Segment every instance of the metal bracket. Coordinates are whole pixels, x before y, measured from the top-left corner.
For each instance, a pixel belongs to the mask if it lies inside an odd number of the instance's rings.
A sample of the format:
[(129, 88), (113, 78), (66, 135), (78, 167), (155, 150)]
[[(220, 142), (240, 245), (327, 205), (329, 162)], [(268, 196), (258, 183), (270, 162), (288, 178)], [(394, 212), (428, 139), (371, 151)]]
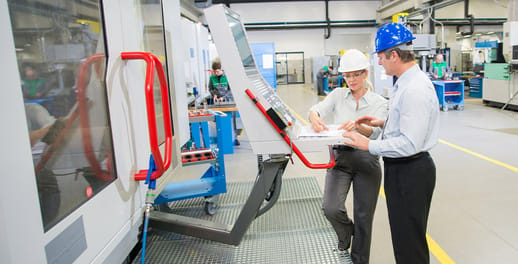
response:
[[(271, 208), (277, 199), (271, 199), (268, 205), (263, 208), (261, 206), (268, 195), (271, 196), (270, 192), (275, 179), (282, 176), (289, 160), (287, 156), (283, 155), (282, 157), (277, 156), (260, 163), (262, 163), (252, 190), (237, 219), (233, 226), (190, 217), (183, 216), (157, 211), (152, 211), (150, 215), (149, 222), (149, 226), (159, 229), (210, 240), (238, 246), (253, 220), (258, 216)], [(275, 187), (275, 192), (280, 192), (280, 184)]]

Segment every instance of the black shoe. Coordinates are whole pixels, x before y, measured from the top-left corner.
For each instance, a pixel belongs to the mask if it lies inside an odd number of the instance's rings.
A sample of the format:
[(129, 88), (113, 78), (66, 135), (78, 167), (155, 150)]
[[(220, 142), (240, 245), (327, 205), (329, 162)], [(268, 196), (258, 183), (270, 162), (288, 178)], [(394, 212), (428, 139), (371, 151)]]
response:
[(237, 139), (235, 139), (235, 143), (234, 141), (235, 146), (239, 146), (240, 144), (239, 140)]
[(344, 251), (348, 249), (350, 247), (348, 246), (347, 246), (342, 242), (339, 241), (338, 244), (338, 250), (340, 251)]

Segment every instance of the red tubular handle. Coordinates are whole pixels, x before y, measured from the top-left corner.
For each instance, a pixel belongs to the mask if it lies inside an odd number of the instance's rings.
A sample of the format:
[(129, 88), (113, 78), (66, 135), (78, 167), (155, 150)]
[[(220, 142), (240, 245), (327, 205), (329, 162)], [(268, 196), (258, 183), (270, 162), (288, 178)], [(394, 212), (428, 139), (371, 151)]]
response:
[(283, 138), (286, 142), (293, 150), (299, 158), (308, 168), (317, 169), (326, 169), (334, 167), (335, 164), (334, 153), (331, 146), (329, 146), (330, 156), (330, 162), (326, 164), (314, 164), (309, 162), (303, 154), (293, 142), (290, 139), (285, 132), (280, 129), (270, 117), (267, 113), (265, 109), (252, 92), (249, 89), (245, 90), (246, 93), (254, 103), (267, 119), (270, 123)]
[[(171, 163), (172, 147), (172, 130), (169, 98), (165, 74), (161, 63), (157, 57), (150, 53), (142, 52), (122, 52), (120, 57), (124, 60), (137, 59), (143, 60), (147, 63), (145, 89), (147, 112), (147, 116), (149, 132), (149, 136), (151, 152), (154, 158), (156, 166), (156, 171), (152, 173), (150, 179), (153, 180), (159, 178), (169, 167)], [(164, 161), (158, 147), (156, 117), (154, 103), (153, 87), (154, 81), (154, 71), (155, 67), (157, 71), (160, 83), (163, 114), (164, 115), (165, 143), (165, 159)], [(133, 176), (135, 180), (145, 180), (148, 172), (148, 170), (141, 170)]]

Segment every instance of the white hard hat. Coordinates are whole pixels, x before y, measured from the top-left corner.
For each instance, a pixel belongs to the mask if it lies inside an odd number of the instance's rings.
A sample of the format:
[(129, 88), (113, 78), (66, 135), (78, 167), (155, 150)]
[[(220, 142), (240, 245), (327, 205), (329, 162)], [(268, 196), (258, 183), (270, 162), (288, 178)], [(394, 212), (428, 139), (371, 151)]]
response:
[(338, 70), (340, 72), (351, 72), (365, 69), (369, 68), (370, 64), (367, 57), (361, 51), (354, 49), (350, 49), (345, 52), (342, 56), (340, 62), (340, 66)]

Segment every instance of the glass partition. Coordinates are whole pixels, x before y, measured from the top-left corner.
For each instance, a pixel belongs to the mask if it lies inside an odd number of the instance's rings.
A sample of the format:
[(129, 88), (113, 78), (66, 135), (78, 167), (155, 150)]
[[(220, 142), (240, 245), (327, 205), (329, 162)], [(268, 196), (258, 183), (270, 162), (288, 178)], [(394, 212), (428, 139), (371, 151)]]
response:
[(294, 52), (292, 53), (287, 53), (287, 63), (288, 84), (301, 84), (305, 83), (304, 76), (304, 53), (302, 52)]
[(305, 83), (304, 64), (304, 52), (276, 52), (277, 74), (277, 84), (301, 84)]
[[(138, 17), (143, 25), (144, 31), (143, 39), (141, 45), (142, 52), (148, 52), (158, 57), (160, 60), (166, 76), (166, 81), (168, 76), (167, 71), (164, 32), (164, 28), (162, 18), (162, 1), (158, 0), (151, 1), (147, 0), (140, 0), (136, 2), (139, 3), (140, 11), (140, 17)], [(158, 141), (159, 145), (165, 143), (165, 131), (163, 125), (163, 112), (161, 102), (160, 81), (159, 83), (158, 74), (155, 69), (154, 78), (154, 96)]]
[(116, 178), (105, 82), (106, 58), (100, 8), (99, 2), (78, 0), (64, 1), (24, 1), (8, 0), (8, 4), (22, 87), (10, 87), (22, 90), (30, 139), (43, 224), (46, 231), (94, 196)]

